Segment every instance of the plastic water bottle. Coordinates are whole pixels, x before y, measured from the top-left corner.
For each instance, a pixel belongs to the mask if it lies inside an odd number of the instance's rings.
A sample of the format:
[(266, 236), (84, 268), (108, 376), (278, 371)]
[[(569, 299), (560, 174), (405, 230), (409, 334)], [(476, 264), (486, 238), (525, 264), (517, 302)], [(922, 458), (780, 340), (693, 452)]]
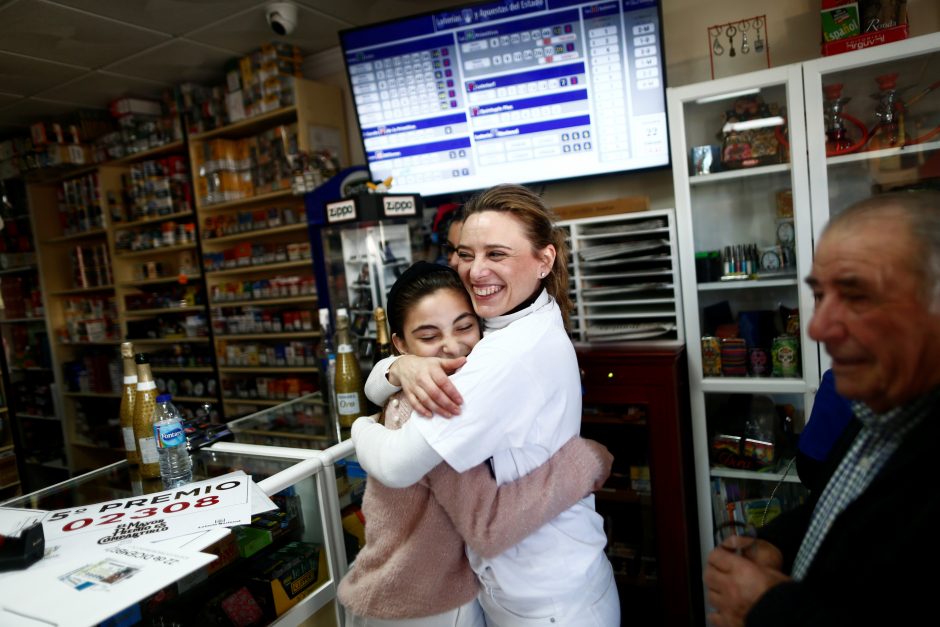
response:
[(168, 489), (177, 487), (189, 483), (192, 479), (192, 464), (187, 448), (187, 442), (180, 413), (172, 403), (170, 394), (161, 394), (157, 399), (153, 429), (159, 457), (160, 472), (164, 485)]

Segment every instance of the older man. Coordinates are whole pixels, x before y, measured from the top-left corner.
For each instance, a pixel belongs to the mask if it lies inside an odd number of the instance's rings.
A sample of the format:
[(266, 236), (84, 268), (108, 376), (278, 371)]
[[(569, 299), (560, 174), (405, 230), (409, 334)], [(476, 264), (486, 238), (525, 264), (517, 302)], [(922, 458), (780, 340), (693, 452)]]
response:
[(807, 281), (814, 291), (816, 309), (809, 326), (810, 337), (824, 344), (830, 354), (838, 392), (853, 401), (853, 411), (863, 426), (851, 441), (842, 442), (843, 453), (834, 459), (831, 479), (816, 499), (778, 518), (757, 542), (739, 554), (720, 546), (710, 553), (704, 575), (715, 627), (789, 625), (908, 625), (932, 623), (936, 620), (940, 556), (940, 492), (934, 479), (938, 469), (940, 438), (940, 194), (929, 192), (882, 195), (852, 207), (832, 219), (818, 243), (812, 271)]

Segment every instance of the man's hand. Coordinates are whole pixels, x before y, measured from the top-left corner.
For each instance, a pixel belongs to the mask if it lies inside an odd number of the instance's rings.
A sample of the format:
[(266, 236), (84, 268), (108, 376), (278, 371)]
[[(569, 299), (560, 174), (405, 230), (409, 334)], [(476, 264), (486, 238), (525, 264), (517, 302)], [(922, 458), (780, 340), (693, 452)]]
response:
[[(708, 617), (709, 623), (715, 627), (743, 627), (747, 614), (753, 606), (768, 589), (778, 584), (790, 580), (778, 568), (769, 565), (779, 557), (779, 551), (764, 541), (758, 540), (755, 544), (747, 549), (743, 555), (739, 555), (721, 546), (714, 548), (709, 555), (704, 574), (704, 580), (707, 590), (707, 602), (713, 611)], [(751, 550), (754, 557), (763, 563), (751, 559)]]
[(783, 565), (783, 556), (780, 550), (776, 546), (765, 540), (759, 539), (755, 539), (747, 548), (744, 554), (749, 560), (760, 566), (781, 572)]
[(391, 384), (401, 387), (406, 398), (416, 412), (427, 417), (436, 414), (450, 418), (460, 413), (460, 406), (463, 402), (462, 397), (448, 377), (467, 362), (465, 357), (450, 358), (422, 357), (403, 355), (394, 362), (389, 369), (387, 378)]

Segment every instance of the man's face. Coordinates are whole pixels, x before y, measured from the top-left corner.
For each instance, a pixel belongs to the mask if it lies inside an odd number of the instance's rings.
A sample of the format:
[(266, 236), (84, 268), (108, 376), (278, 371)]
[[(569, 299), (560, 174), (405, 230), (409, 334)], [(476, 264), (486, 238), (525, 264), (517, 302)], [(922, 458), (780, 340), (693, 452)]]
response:
[(904, 216), (894, 215), (870, 218), (831, 229), (819, 241), (811, 275), (807, 279), (814, 292), (816, 307), (809, 326), (809, 336), (823, 344), (831, 357), (837, 390), (842, 396), (864, 401), (876, 411), (883, 412), (925, 393), (940, 380), (940, 316), (931, 313), (924, 295), (920, 248), (910, 235)]

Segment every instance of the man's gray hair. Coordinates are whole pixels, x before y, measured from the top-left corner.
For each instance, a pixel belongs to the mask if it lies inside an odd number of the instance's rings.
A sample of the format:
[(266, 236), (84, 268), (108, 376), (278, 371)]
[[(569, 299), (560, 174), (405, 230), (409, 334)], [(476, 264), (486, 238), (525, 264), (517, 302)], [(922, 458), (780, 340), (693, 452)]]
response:
[[(836, 228), (853, 226), (867, 218), (895, 214), (899, 214), (907, 218), (911, 236), (922, 246), (924, 256), (922, 260), (925, 294), (933, 312), (940, 313), (940, 192), (929, 190), (895, 192), (878, 195), (855, 204), (834, 216), (826, 226), (824, 233)], [(912, 265), (917, 266), (917, 259), (912, 257)]]

